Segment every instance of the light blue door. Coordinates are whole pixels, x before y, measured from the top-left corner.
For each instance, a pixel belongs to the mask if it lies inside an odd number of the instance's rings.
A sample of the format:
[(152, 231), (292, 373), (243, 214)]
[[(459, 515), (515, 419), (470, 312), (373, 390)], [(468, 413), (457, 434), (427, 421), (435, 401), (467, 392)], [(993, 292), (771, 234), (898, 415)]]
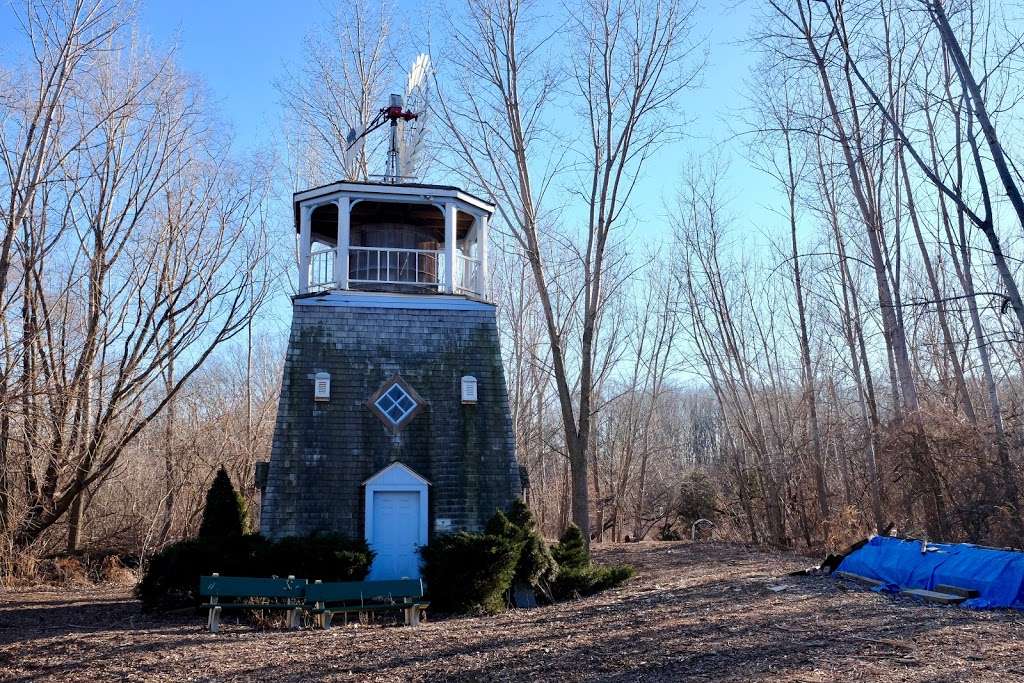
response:
[(420, 576), (417, 550), (420, 524), (420, 493), (416, 491), (374, 491), (372, 501), (373, 539), (371, 546), (376, 553), (369, 577), (370, 580), (384, 580), (404, 578), (416, 578)]

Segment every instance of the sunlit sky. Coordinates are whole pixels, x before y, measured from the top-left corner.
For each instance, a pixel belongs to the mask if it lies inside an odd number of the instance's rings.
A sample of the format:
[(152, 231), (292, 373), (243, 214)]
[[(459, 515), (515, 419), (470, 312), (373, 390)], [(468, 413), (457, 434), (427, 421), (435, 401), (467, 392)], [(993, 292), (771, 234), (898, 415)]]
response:
[[(273, 80), (282, 78), (288, 65), (300, 65), (305, 47), (304, 37), (329, 15), (324, 0), (291, 0), (287, 2), (224, 0), (215, 1), (187, 0), (151, 2), (142, 5), (140, 22), (156, 44), (176, 42), (183, 67), (203, 78), (229, 126), (233, 128), (237, 145), (273, 147), (279, 130), (280, 106)], [(688, 140), (670, 145), (649, 164), (638, 199), (648, 210), (662, 213), (662, 195), (671, 195), (684, 163), (694, 157), (721, 152), (721, 144), (730, 138), (726, 120), (743, 104), (744, 82), (757, 59), (741, 41), (750, 31), (752, 7), (729, 0), (710, 1), (701, 6), (694, 36), (707, 36), (710, 62), (699, 88), (680, 97), (680, 115), (693, 120)], [(730, 161), (730, 178), (738, 184), (734, 191), (743, 195), (752, 206), (760, 195), (761, 176), (743, 172), (741, 156)], [(441, 13), (429, 9), (430, 3), (403, 0), (395, 5), (396, 20), (418, 22), (422, 17)], [(443, 26), (432, 30), (431, 42), (443, 45)], [(739, 143), (730, 144), (725, 152), (739, 151)], [(404, 80), (404, 74), (396, 73), (396, 86)], [(425, 49), (425, 45), (412, 45), (411, 50)]]
[[(291, 0), (284, 2), (261, 0), (150, 0), (140, 5), (138, 26), (159, 51), (175, 45), (181, 67), (203, 80), (238, 151), (273, 148), (281, 142), (281, 109), (274, 81), (284, 77), (288, 66), (301, 64), (307, 34), (327, 19), (331, 5), (323, 0)], [(633, 215), (637, 216), (636, 235), (643, 237), (664, 236), (665, 215), (687, 163), (714, 155), (728, 162), (727, 194), (734, 199), (729, 212), (736, 217), (736, 228), (757, 237), (779, 219), (765, 209), (778, 201), (767, 177), (751, 169), (744, 158), (743, 144), (732, 135), (740, 127), (735, 114), (744, 104), (745, 83), (758, 58), (743, 41), (751, 29), (755, 8), (749, 3), (736, 0), (709, 0), (699, 9), (694, 35), (707, 40), (709, 62), (698, 88), (683, 93), (678, 102), (680, 116), (692, 121), (686, 139), (664, 146), (648, 164), (634, 197)], [(393, 6), (397, 21), (415, 25), (432, 24), (431, 40), (436, 46), (444, 43), (443, 18), (448, 15), (435, 4), (403, 0)], [(0, 58), (5, 62), (16, 31), (10, 4), (0, 5)], [(281, 235), (291, 235), (291, 225), (278, 226)], [(396, 72), (396, 86), (404, 80), (404, 74)], [(412, 44), (410, 54), (427, 46)]]

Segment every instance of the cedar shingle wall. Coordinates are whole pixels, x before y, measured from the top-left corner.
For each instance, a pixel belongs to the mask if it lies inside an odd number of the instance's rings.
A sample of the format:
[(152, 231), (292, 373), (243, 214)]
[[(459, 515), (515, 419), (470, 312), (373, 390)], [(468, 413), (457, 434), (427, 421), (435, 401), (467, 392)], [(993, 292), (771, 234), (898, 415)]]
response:
[[(437, 519), (451, 520), (452, 529), (480, 530), (497, 508), (506, 508), (521, 491), (494, 312), (491, 306), (477, 310), (406, 309), (295, 305), (268, 476), (261, 512), (261, 532), (272, 537), (333, 530), (355, 537), (363, 536), (363, 481), (392, 462), (401, 461), (430, 481), (430, 533)], [(425, 409), (394, 435), (365, 404), (388, 377), (398, 373), (427, 401)], [(331, 375), (331, 401), (313, 402), (313, 376), (320, 371)], [(462, 405), (460, 394), (461, 376), (472, 375), (478, 379), (478, 404)]]

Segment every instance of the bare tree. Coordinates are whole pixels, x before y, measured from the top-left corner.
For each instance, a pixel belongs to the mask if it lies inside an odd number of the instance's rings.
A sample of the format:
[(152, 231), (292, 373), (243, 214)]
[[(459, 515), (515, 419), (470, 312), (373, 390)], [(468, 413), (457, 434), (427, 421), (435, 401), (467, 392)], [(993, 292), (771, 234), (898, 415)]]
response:
[(789, 252), (786, 256), (792, 276), (796, 308), (803, 390), (807, 413), (807, 429), (810, 437), (818, 508), (822, 521), (827, 523), (830, 515), (824, 458), (818, 414), (818, 402), (812, 358), (806, 298), (805, 273), (801, 266), (801, 253), (798, 237), (800, 191), (809, 171), (807, 155), (800, 145), (798, 126), (800, 117), (793, 100), (799, 96), (792, 78), (784, 70), (774, 73), (766, 68), (763, 72), (766, 78), (762, 83), (754, 105), (760, 120), (754, 146), (754, 158), (763, 172), (775, 179), (785, 194), (786, 205), (783, 213), (789, 228)]
[(64, 123), (81, 143), (64, 158), (22, 222), (20, 295), (24, 303), (20, 383), (23, 388), (20, 415), (4, 405), (9, 421), (20, 425), (24, 507), (11, 522), (14, 544), (25, 547), (69, 513), (68, 547), (77, 547), (84, 510), (96, 487), (109, 476), (134, 438), (152, 422), (216, 348), (244, 329), (267, 295), (265, 220), (266, 176), (255, 163), (236, 167), (214, 142), (214, 132), (189, 82), (176, 72), (171, 59), (150, 57), (119, 39), (111, 41), (74, 83), (80, 101)]
[[(77, 0), (54, 3), (28, 1), (14, 14), (29, 45), (30, 63), (18, 70), (19, 76), (0, 73), (0, 87), (5, 92), (0, 98), (0, 157), (2, 161), (0, 223), (4, 229), (0, 249), (0, 313), (4, 326), (4, 366), (0, 378), (0, 406), (17, 399), (12, 395), (11, 374), (17, 362), (8, 325), (7, 312), (18, 292), (11, 293), (10, 286), (22, 277), (10, 277), (16, 237), (32, 212), (39, 191), (81, 146), (90, 131), (75, 127), (66, 114), (68, 107), (82, 98), (75, 86), (76, 81), (103, 52), (106, 43), (125, 26), (128, 18), (118, 2), (103, 0)], [(5, 410), (0, 419), (0, 533), (10, 524), (11, 486), (11, 415)]]
[[(824, 19), (816, 13), (817, 3), (801, 0), (794, 9), (772, 0), (771, 4), (784, 24), (792, 31), (792, 44), (812, 66), (817, 74), (833, 136), (837, 139), (842, 152), (850, 185), (870, 246), (870, 256), (874, 269), (884, 333), (895, 370), (892, 374), (894, 393), (898, 384), (900, 400), (905, 407), (911, 430), (910, 456), (921, 489), (927, 497), (926, 516), (930, 535), (944, 536), (947, 528), (946, 503), (941, 484), (925, 433), (919, 395), (911, 361), (905, 329), (901, 321), (885, 246), (885, 227), (879, 195), (876, 191), (879, 172), (868, 163), (875, 157), (870, 150), (870, 131), (865, 128), (850, 60), (843, 60), (836, 66), (834, 50), (825, 37), (830, 31), (842, 36), (847, 34), (843, 14), (828, 14)], [(826, 34), (822, 33), (821, 21), (826, 21)]]
[(296, 186), (314, 185), (339, 179), (366, 180), (370, 172), (369, 159), (374, 148), (354, 147), (357, 157), (354, 164), (345, 163), (350, 131), (362, 131), (385, 103), (389, 82), (397, 62), (393, 40), (393, 18), (389, 4), (364, 0), (347, 0), (335, 5), (325, 24), (309, 34), (306, 40), (305, 61), (296, 72), (289, 72), (275, 84), (288, 116), (289, 144), (292, 150)]
[[(566, 21), (581, 38), (569, 58), (569, 80), (578, 95), (578, 111), (588, 130), (578, 160), (586, 180), (580, 190), (587, 218), (583, 235), (568, 248), (579, 270), (579, 290), (560, 292), (572, 305), (559, 316), (554, 281), (539, 232), (548, 219), (544, 200), (552, 179), (569, 155), (552, 153), (543, 143), (554, 86), (560, 80), (554, 67), (543, 60), (549, 39), (529, 27), (538, 7), (518, 0), (497, 0), (468, 6), (469, 30), (453, 27), (455, 47), (449, 59), (462, 75), (455, 89), (440, 93), (439, 116), (453, 139), (454, 154), (465, 166), (465, 175), (500, 203), (504, 225), (530, 266), (544, 314), (554, 379), (572, 477), (573, 521), (589, 536), (589, 463), (599, 364), (595, 346), (603, 305), (607, 300), (606, 281), (613, 233), (622, 225), (636, 179), (656, 145), (677, 128), (666, 116), (679, 93), (696, 79), (689, 30), (694, 8), (681, 2), (637, 0), (587, 2)], [(579, 340), (578, 354), (572, 354), (568, 341), (575, 334)]]

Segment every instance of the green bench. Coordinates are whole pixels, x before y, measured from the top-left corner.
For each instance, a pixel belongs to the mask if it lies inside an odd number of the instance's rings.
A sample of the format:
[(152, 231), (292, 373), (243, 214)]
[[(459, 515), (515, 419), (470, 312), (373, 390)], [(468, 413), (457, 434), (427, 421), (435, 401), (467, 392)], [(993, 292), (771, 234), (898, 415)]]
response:
[(420, 579), (402, 579), (404, 580), (382, 581), (313, 583), (306, 586), (305, 595), (306, 610), (313, 614), (323, 629), (329, 628), (334, 614), (343, 613), (346, 624), (349, 613), (399, 610), (404, 612), (406, 625), (417, 626), (420, 622), (421, 612), (429, 607), (429, 603), (423, 600), (423, 587)]
[[(304, 598), (308, 580), (289, 577), (284, 579), (268, 578), (224, 577), (214, 574), (210, 576), (201, 576), (199, 586), (199, 595), (209, 599), (200, 606), (208, 610), (208, 626), (211, 633), (219, 632), (221, 610), (226, 609), (283, 610), (287, 612), (289, 628), (296, 629), (300, 627), (299, 618), (304, 605)], [(274, 602), (256, 604), (245, 601), (254, 598), (270, 600)], [(229, 602), (224, 602), (225, 597), (233, 599)]]

